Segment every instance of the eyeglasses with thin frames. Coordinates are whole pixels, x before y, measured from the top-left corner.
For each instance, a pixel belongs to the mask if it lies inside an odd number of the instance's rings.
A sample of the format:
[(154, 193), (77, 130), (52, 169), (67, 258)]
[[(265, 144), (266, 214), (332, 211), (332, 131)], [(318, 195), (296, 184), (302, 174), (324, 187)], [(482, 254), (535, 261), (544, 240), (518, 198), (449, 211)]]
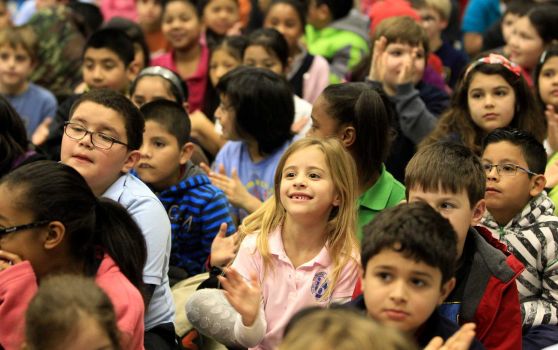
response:
[(21, 225), (5, 228), (0, 228), (0, 238), (5, 235), (19, 231), (33, 228), (46, 225), (51, 221), (49, 220), (42, 220), (37, 222)]
[(90, 136), (91, 143), (96, 147), (103, 150), (109, 150), (113, 145), (115, 143), (123, 145), (129, 148), (128, 144), (120, 141), (110, 136), (103, 133), (88, 130), (80, 124), (71, 122), (65, 122), (64, 127), (64, 131), (67, 136), (77, 141), (81, 140), (89, 134)]
[(518, 165), (510, 163), (501, 164), (497, 164), (483, 163), (482, 165), (484, 170), (487, 175), (492, 171), (492, 168), (496, 168), (498, 175), (505, 176), (516, 176), (518, 169), (530, 175), (539, 175), (535, 173)]

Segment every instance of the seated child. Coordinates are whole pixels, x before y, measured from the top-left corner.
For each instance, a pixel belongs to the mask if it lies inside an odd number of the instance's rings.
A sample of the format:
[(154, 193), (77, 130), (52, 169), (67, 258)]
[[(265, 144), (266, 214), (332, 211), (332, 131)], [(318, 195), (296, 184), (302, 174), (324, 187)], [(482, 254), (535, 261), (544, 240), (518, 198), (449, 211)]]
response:
[(139, 149), (142, 145), (144, 125), (144, 118), (138, 109), (123, 95), (109, 89), (95, 89), (81, 96), (72, 107), (69, 121), (65, 125), (61, 148), (61, 162), (75, 168), (85, 179), (96, 196), (110, 198), (124, 206), (139, 226), (146, 240), (148, 256), (143, 273), (143, 281), (146, 287), (145, 345), (147, 349), (160, 348), (152, 345), (159, 338), (168, 343), (171, 349), (174, 345), (174, 308), (169, 284), (168, 271), (171, 247), (171, 228), (167, 213), (159, 200), (144, 183), (129, 173), (140, 159)]
[[(546, 181), (543, 175), (547, 159), (544, 147), (529, 133), (513, 129), (497, 129), (488, 135), (484, 140), (482, 160), (487, 179), (485, 196), (487, 209), (482, 221), (483, 225), (491, 230), (493, 237), (506, 244), (511, 252), (525, 265), (525, 269), (517, 281), (524, 331), (524, 348), (541, 348), (558, 343), (558, 289), (557, 285), (558, 281), (558, 218), (553, 215), (554, 205), (544, 190)], [(554, 334), (552, 341), (541, 343), (540, 329), (537, 333), (537, 347), (526, 345), (525, 340), (536, 336), (529, 333), (535, 332), (539, 325), (555, 325), (548, 330)]]
[(353, 0), (309, 0), (308, 13), (305, 35), (305, 41), (309, 52), (314, 55), (319, 55), (327, 59), (330, 64), (330, 83), (338, 83), (344, 80), (348, 72), (358, 64), (363, 56), (369, 52), (368, 26), (366, 17), (355, 12), (351, 12), (353, 5)]
[(6, 28), (0, 32), (0, 92), (10, 103), (22, 118), (26, 127), (28, 138), (32, 139), (35, 132), (43, 122), (46, 127), (54, 116), (57, 108), (57, 102), (55, 96), (48, 90), (29, 81), (29, 76), (37, 64), (37, 38), (30, 27), (17, 27), (15, 28)]
[[(133, 63), (135, 52), (133, 43), (127, 35), (121, 30), (112, 28), (106, 28), (94, 32), (86, 42), (82, 57), (83, 62), (81, 68), (84, 82), (87, 86), (85, 91), (102, 88), (108, 88), (126, 95), (130, 83), (137, 73), (136, 67)], [(64, 123), (69, 120), (70, 111), (74, 103), (80, 98), (81, 94), (77, 94), (69, 97), (59, 106), (54, 119), (49, 128), (48, 135), (38, 143), (48, 154), (50, 158), (55, 160), (59, 159), (61, 139), (64, 132)]]
[(437, 55), (442, 60), (444, 71), (444, 77), (447, 84), (452, 88), (455, 86), (458, 77), (468, 62), (468, 59), (465, 53), (454, 48), (450, 43), (443, 41), (442, 36), (443, 30), (448, 26), (452, 5), (450, 0), (413, 0), (413, 7), (418, 10), (422, 20), (422, 25), (428, 35), (430, 51)]
[(63, 274), (47, 278), (41, 285), (30, 303), (25, 315), (25, 350), (52, 350), (64, 348), (117, 350), (121, 348), (114, 309), (109, 298), (100, 287), (96, 285), (93, 279), (67, 274)]
[(217, 85), (221, 102), (215, 113), (223, 128), (223, 136), (229, 140), (220, 150), (215, 159), (212, 170), (206, 166), (202, 166), (208, 173), (213, 184), (225, 192), (229, 201), (235, 208), (235, 220), (240, 220), (260, 207), (262, 203), (273, 194), (274, 173), (281, 156), (293, 141), (291, 128), (294, 118), (294, 108), (293, 97), (288, 81), (269, 70), (250, 67), (238, 67), (223, 76)]
[(475, 322), (477, 337), (487, 349), (521, 349), (521, 316), (515, 280), (524, 268), (520, 261), (505, 250), (504, 246), (492, 237), (486, 229), (471, 227), (479, 223), (485, 210), (484, 201), (486, 178), (480, 161), (471, 150), (462, 145), (449, 142), (438, 142), (418, 150), (407, 166), (405, 180), (408, 202), (424, 201), (429, 204), (450, 221), (457, 235), (457, 256), (456, 285), (440, 309), (443, 315), (459, 324)]
[(397, 114), (397, 125), (398, 135), (393, 143), (391, 156), (388, 160), (386, 166), (397, 179), (403, 180), (405, 166), (414, 153), (417, 144), (435, 128), (439, 115), (445, 110), (449, 103), (449, 97), (445, 92), (422, 81), (424, 75), (429, 49), (429, 41), (424, 29), (410, 17), (393, 17), (384, 20), (376, 27), (373, 40), (374, 44), (368, 79), (373, 86), (381, 87), (390, 97), (395, 106)]
[[(363, 295), (351, 303), (365, 311), (367, 315), (380, 323), (397, 329), (415, 339), (421, 348), (425, 347), (433, 338), (439, 336), (445, 341), (458, 331), (459, 326), (441, 315), (438, 308), (454, 288), (456, 281), (454, 276), (457, 259), (457, 237), (450, 223), (426, 203), (411, 203), (389, 208), (378, 214), (373, 221), (364, 227), (361, 255), (361, 260)], [(477, 340), (471, 349), (484, 349)]]
[(139, 177), (155, 192), (167, 211), (171, 223), (172, 243), (170, 265), (184, 270), (187, 274), (184, 278), (205, 272), (204, 264), (209, 256), (212, 241), (222, 223), (227, 223), (229, 235), (236, 231), (230, 215), (227, 200), (223, 192), (212, 185), (205, 172), (190, 161), (193, 151), (193, 144), (189, 142), (190, 132), (190, 123), (187, 113), (178, 103), (166, 100), (155, 100), (142, 106), (141, 110), (146, 120), (142, 146), (140, 149), (141, 157), (135, 168)]
[(137, 23), (141, 26), (149, 49), (151, 58), (155, 58), (164, 53), (169, 49), (169, 45), (162, 32), (161, 25), (162, 20), (163, 4), (163, 0), (142, 0), (140, 1), (136, 1)]

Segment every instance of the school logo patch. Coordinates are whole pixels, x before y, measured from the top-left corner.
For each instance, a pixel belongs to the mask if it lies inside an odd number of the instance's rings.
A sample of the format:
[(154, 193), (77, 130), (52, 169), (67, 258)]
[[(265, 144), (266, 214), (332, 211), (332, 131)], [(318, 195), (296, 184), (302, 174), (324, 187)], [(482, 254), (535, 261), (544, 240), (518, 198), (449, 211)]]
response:
[(322, 271), (323, 272), (318, 272), (314, 275), (311, 287), (311, 292), (313, 296), (314, 296), (316, 300), (320, 301), (326, 293), (330, 283), (329, 282), (327, 275), (327, 273)]

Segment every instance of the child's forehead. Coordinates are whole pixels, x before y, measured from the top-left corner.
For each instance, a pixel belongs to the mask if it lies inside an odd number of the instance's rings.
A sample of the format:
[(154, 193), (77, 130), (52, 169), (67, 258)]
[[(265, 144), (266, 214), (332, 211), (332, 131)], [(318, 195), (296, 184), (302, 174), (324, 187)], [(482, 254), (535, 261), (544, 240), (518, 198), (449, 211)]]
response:
[(413, 43), (409, 41), (405, 41), (401, 39), (397, 39), (395, 40), (390, 42), (386, 45), (386, 49), (392, 48), (395, 47), (408, 47), (415, 48), (424, 49), (423, 43), (419, 41), (420, 42)]
[(487, 145), (482, 154), (482, 157), (489, 156), (494, 158), (512, 160), (518, 162), (522, 162), (527, 163), (521, 147), (506, 140), (501, 140), (503, 141), (494, 142)]
[(368, 268), (372, 265), (376, 267), (402, 272), (407, 271), (414, 274), (428, 276), (432, 278), (441, 277), (441, 272), (440, 268), (430, 265), (416, 257), (412, 256), (411, 252), (401, 249), (402, 244), (400, 242), (395, 244), (391, 247), (386, 247), (381, 250), (367, 262)]
[(428, 199), (449, 199), (461, 197), (468, 197), (468, 193), (466, 188), (459, 189), (455, 192), (449, 189), (449, 186), (446, 186), (442, 183), (438, 183), (437, 187), (432, 188), (424, 186), (418, 184), (409, 188), (408, 193), (409, 198), (413, 197), (428, 197)]
[(98, 48), (92, 47), (88, 47), (84, 53), (84, 59), (104, 61), (107, 60), (111, 60), (124, 65), (124, 63), (118, 54), (107, 47), (102, 47)]
[(84, 101), (77, 106), (70, 117), (70, 121), (78, 121), (85, 124), (89, 124), (108, 129), (121, 130), (126, 130), (126, 122), (124, 117), (122, 114), (115, 110), (93, 101)]

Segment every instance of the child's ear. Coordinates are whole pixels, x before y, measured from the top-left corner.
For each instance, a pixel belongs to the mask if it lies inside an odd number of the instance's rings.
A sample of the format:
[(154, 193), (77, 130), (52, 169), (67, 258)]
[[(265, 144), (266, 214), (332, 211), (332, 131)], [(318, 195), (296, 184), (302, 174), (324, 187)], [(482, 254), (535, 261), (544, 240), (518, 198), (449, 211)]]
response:
[(135, 80), (140, 71), (140, 63), (135, 61), (132, 61), (129, 65), (127, 69), (127, 77), (130, 84)]
[(65, 226), (59, 221), (53, 221), (48, 224), (47, 231), (44, 237), (43, 246), (45, 249), (50, 250), (54, 249), (60, 245), (63, 240), (65, 236)]
[(486, 209), (486, 204), (485, 199), (480, 199), (474, 206), (472, 210), (471, 226), (475, 226), (479, 223), (483, 216)]
[(318, 4), (317, 11), (318, 9), (317, 13), (319, 20), (325, 22), (331, 22), (333, 18), (331, 12), (329, 8), (326, 4), (323, 3), (319, 5)]
[(445, 300), (454, 288), (456, 284), (456, 280), (454, 276), (452, 278), (442, 285), (441, 290), (440, 296), (438, 301), (438, 305), (441, 305)]
[(338, 193), (336, 192), (334, 195), (332, 203), (333, 206), (338, 207), (339, 207), (341, 199)]
[(530, 181), (530, 185), (531, 187), (529, 193), (531, 197), (535, 197), (541, 193), (544, 189), (546, 185), (546, 179), (544, 175), (543, 174), (539, 174), (537, 175), (533, 175)]
[(440, 24), (439, 26), (442, 31), (446, 29), (449, 23), (448, 20), (442, 19), (440, 20)]
[(140, 159), (141, 155), (140, 151), (138, 150), (133, 150), (128, 153), (127, 157), (123, 166), (121, 170), (122, 173), (127, 173), (136, 166)]
[(185, 165), (191, 158), (194, 151), (194, 144), (190, 142), (186, 142), (182, 147), (180, 153), (179, 164), (181, 165)]
[(356, 131), (354, 127), (352, 126), (347, 126), (343, 128), (341, 132), (340, 138), (345, 148), (348, 148), (353, 145), (356, 140)]

